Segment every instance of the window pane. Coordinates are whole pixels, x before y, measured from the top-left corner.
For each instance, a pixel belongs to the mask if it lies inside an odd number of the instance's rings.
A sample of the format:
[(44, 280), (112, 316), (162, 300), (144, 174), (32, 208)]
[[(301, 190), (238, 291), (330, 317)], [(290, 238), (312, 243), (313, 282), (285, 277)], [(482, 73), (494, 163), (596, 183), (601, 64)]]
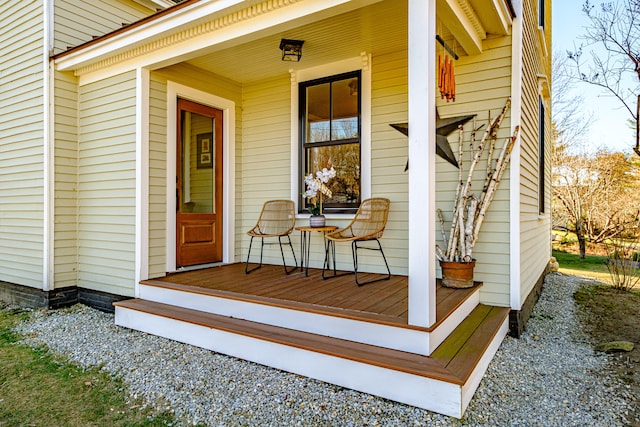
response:
[(331, 140), (337, 140), (350, 139), (358, 137), (358, 91), (359, 89), (358, 78), (351, 77), (346, 79), (335, 81), (332, 86), (333, 92), (332, 102), (333, 112), (331, 131)]
[(215, 168), (214, 148), (215, 119), (189, 111), (181, 110), (181, 127), (182, 131), (181, 154), (182, 163), (181, 168), (181, 202), (179, 206), (181, 213), (215, 213)]
[(346, 144), (311, 148), (307, 150), (308, 157), (307, 162), (309, 170), (306, 172), (315, 174), (315, 172), (331, 165), (336, 169), (336, 177), (331, 180), (328, 185), (333, 194), (331, 199), (325, 201), (325, 207), (340, 207), (346, 204), (360, 203), (360, 146), (357, 142), (352, 144)]
[(306, 109), (306, 133), (307, 143), (329, 141), (330, 127), (330, 82), (318, 85), (307, 87), (306, 98), (307, 102)]

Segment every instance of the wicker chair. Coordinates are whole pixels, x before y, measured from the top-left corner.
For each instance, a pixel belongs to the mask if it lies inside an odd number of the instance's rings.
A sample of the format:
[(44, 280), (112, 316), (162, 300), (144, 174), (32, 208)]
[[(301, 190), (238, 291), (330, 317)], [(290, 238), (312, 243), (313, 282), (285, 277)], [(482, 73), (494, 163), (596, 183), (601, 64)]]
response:
[[(390, 200), (385, 198), (372, 198), (363, 201), (351, 223), (346, 227), (327, 234), (326, 237), (328, 241), (322, 275), (323, 279), (334, 277), (345, 274), (355, 274), (355, 281), (359, 286), (381, 280), (388, 280), (391, 276), (390, 270), (379, 240), (382, 236), (386, 225), (390, 204)], [(363, 282), (358, 279), (358, 249), (376, 250), (381, 252), (388, 274), (384, 277)], [(351, 242), (354, 271), (340, 274), (336, 273), (335, 253), (335, 242)], [(378, 247), (359, 246), (359, 242), (376, 241)], [(333, 261), (333, 275), (325, 276), (325, 272), (329, 269), (330, 261)]]
[[(290, 200), (272, 200), (264, 203), (263, 207), (256, 225), (246, 233), (251, 237), (245, 269), (245, 273), (248, 274), (262, 266), (264, 244), (276, 244), (275, 242), (265, 243), (264, 238), (277, 237), (282, 256), (285, 273), (289, 274), (297, 268), (297, 261), (291, 241), (290, 236), (295, 224), (295, 213), (294, 202)], [(260, 262), (258, 266), (249, 270), (249, 262), (252, 244), (254, 237), (261, 238)], [(288, 271), (282, 246), (282, 237), (286, 236), (294, 258), (294, 267)]]

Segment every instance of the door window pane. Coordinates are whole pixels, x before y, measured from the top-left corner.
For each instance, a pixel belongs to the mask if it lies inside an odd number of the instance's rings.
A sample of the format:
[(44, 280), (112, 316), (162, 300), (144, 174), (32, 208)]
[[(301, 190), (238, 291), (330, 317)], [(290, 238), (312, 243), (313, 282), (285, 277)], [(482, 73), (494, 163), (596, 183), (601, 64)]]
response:
[(181, 192), (182, 196), (180, 206), (180, 213), (215, 213), (215, 154), (214, 145), (215, 119), (191, 112), (182, 110), (181, 114), (182, 122), (182, 157), (181, 180), (182, 185)]

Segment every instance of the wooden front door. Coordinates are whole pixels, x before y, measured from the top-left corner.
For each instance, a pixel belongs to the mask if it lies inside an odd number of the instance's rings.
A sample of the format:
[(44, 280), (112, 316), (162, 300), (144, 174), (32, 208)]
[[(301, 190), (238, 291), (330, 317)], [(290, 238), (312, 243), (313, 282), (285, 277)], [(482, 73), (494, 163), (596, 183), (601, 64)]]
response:
[(176, 199), (177, 204), (176, 223), (176, 263), (178, 267), (217, 262), (222, 261), (222, 221), (223, 217), (222, 204), (223, 173), (222, 154), (222, 111), (214, 108), (179, 98), (178, 102)]

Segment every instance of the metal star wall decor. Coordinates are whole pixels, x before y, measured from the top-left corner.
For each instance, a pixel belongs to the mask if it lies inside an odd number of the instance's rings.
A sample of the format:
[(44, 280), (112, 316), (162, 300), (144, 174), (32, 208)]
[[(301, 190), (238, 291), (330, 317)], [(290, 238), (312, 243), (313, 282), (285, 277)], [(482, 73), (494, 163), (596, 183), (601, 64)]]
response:
[[(442, 119), (440, 118), (438, 113), (436, 113), (436, 154), (450, 163), (454, 166), (458, 168), (458, 163), (448, 141), (447, 137), (461, 125), (463, 125), (474, 117), (474, 115), (459, 116)], [(398, 123), (389, 125), (407, 136), (409, 135), (408, 123)], [(404, 170), (408, 170), (408, 159)]]

